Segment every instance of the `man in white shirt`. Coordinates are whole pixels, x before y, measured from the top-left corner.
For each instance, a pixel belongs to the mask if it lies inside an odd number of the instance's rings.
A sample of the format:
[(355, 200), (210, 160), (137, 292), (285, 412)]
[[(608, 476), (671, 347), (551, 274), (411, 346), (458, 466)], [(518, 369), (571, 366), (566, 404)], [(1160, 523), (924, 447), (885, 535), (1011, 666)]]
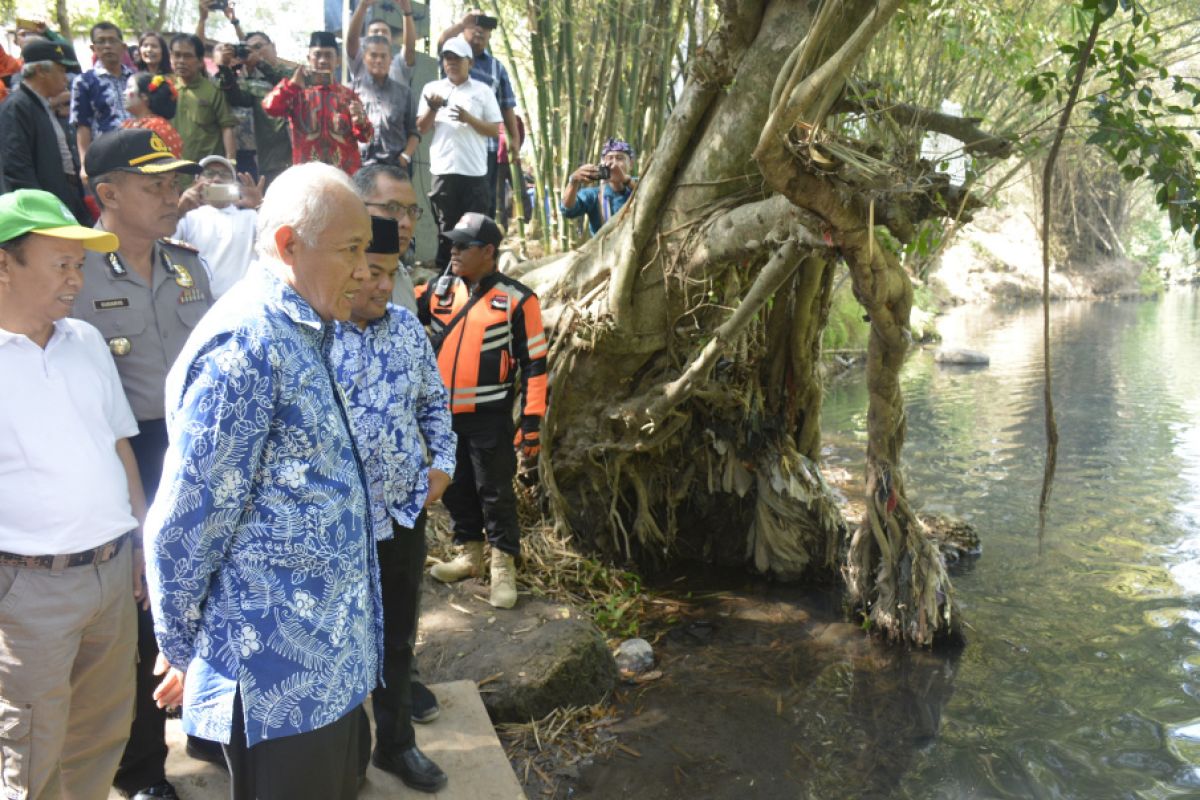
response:
[[(487, 178), (487, 144), (489, 138), (497, 136), (502, 116), (494, 94), (490, 88), (469, 77), (474, 52), (465, 39), (455, 36), (443, 43), (441, 59), (446, 78), (425, 84), (416, 115), (418, 131), (423, 135), (433, 131), (430, 149), (430, 170), (433, 177), (429, 196), (439, 230), (444, 234), (452, 230), (460, 218), (468, 212), (487, 213), (489, 206), (489, 188)], [(440, 236), (436, 264), (441, 271), (450, 263), (449, 241)]]
[(261, 204), (264, 179), (256, 184), (248, 174), (236, 175), (234, 165), (228, 159), (218, 156), (207, 156), (199, 162), (203, 170), (197, 180), (180, 198), (180, 211), (185, 213), (178, 224), (173, 238), (193, 245), (198, 250), (209, 270), (210, 286), (214, 301), (226, 292), (244, 276), (254, 257), (255, 231), (257, 220), (256, 207)]
[(41, 190), (21, 190), (0, 196), (0, 379), (9, 391), (0, 392), (0, 632), (0, 759), (4, 797), (105, 799), (129, 734), (134, 701), (135, 603), (144, 601), (140, 529), (145, 504), (129, 438), (139, 432), (105, 341), (92, 325), (67, 317), (83, 282), (84, 249), (110, 253), (119, 245), (113, 233), (80, 227), (59, 199)]

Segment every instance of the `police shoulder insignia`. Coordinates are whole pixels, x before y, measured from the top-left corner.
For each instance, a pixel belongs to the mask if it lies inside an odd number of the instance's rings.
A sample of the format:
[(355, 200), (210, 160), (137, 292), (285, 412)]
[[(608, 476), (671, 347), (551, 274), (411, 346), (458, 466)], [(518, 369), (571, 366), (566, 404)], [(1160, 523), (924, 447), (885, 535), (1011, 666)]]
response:
[(190, 243), (184, 241), (171, 238), (164, 237), (158, 240), (160, 243), (173, 246), (192, 252), (197, 253), (199, 252), (198, 248)]

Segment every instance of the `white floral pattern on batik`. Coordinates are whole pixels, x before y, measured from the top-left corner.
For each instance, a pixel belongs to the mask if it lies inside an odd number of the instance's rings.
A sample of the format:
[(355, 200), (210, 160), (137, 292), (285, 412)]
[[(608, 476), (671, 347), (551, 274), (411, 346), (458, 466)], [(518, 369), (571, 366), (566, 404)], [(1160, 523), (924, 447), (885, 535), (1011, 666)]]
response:
[(171, 664), (187, 669), (183, 726), (188, 733), (228, 743), (235, 692), (242, 694), (249, 745), (329, 725), (360, 704), (377, 682), (382, 649), (382, 617), (377, 562), (362, 470), (349, 429), (349, 419), (328, 358), (334, 330), (266, 264), (259, 264), (207, 314), (193, 333), (167, 379), (169, 445), (162, 483), (147, 522), (147, 569), (159, 648)]

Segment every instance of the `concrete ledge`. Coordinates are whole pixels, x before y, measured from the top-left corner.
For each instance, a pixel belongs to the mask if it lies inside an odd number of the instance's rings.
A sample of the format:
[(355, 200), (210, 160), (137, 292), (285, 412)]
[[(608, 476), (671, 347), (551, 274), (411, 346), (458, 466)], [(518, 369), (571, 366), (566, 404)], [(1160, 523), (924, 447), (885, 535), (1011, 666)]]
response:
[[(447, 788), (435, 794), (425, 794), (409, 789), (396, 777), (370, 766), (368, 770), (367, 781), (359, 795), (362, 800), (408, 797), (431, 797), (440, 800), (526, 800), (526, 796), (505, 755), (474, 683), (468, 679), (430, 686), (438, 698), (442, 713), (433, 723), (415, 726), (419, 747), (450, 776)], [(178, 720), (170, 720), (167, 727), (167, 741), (170, 749), (167, 764), (168, 777), (175, 785), (183, 800), (227, 800), (229, 793), (227, 775), (215, 766), (191, 759), (184, 753), (185, 739)], [(109, 795), (109, 800), (123, 800), (114, 789)]]

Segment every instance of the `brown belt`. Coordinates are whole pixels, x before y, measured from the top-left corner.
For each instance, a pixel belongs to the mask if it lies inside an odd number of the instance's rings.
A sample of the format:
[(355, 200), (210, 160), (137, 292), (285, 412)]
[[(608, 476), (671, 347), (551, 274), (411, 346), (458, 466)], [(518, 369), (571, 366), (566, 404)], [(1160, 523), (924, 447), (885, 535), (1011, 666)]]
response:
[(130, 534), (126, 533), (111, 541), (89, 550), (71, 554), (28, 556), (0, 551), (0, 566), (11, 566), (59, 571), (66, 568), (99, 564), (109, 561), (117, 555)]

